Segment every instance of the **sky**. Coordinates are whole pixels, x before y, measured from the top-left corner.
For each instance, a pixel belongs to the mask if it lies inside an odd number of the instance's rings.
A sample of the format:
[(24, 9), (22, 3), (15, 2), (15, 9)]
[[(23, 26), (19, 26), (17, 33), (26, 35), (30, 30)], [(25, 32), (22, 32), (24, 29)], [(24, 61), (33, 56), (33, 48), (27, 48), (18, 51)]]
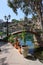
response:
[[(7, 0), (0, 0), (0, 19), (6, 20), (4, 18), (5, 14), (7, 17), (10, 13), (11, 17), (11, 21), (13, 19), (21, 20), (20, 19), (24, 18), (25, 15), (24, 14), (19, 8), (18, 12), (18, 15), (17, 15), (13, 12), (12, 8), (9, 7), (8, 4)], [(27, 16), (30, 18), (31, 18), (32, 15)]]

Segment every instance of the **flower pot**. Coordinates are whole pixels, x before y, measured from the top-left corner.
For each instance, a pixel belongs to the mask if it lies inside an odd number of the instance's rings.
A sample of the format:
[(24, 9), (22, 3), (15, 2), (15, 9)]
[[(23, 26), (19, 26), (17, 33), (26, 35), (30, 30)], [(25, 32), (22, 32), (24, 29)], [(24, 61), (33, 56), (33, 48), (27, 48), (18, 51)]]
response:
[(24, 57), (27, 57), (28, 53), (28, 49), (29, 49), (27, 45), (23, 45), (21, 51)]

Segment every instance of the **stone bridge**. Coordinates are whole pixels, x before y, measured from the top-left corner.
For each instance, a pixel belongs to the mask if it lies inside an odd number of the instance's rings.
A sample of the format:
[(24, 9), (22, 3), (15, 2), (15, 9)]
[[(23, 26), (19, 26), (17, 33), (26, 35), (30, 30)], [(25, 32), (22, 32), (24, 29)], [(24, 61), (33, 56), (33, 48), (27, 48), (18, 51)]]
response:
[(23, 31), (28, 32), (35, 35), (38, 35), (38, 33), (33, 31), (27, 30), (18, 30), (20, 31), (16, 31), (10, 34), (17, 34), (22, 32)]
[(39, 46), (43, 47), (43, 41), (42, 41), (40, 36), (39, 33), (35, 32), (36, 31), (24, 30), (19, 30), (21, 31), (17, 31), (10, 34), (17, 34), (22, 32), (23, 31), (28, 32), (35, 35), (33, 35), (35, 45), (39, 45)]

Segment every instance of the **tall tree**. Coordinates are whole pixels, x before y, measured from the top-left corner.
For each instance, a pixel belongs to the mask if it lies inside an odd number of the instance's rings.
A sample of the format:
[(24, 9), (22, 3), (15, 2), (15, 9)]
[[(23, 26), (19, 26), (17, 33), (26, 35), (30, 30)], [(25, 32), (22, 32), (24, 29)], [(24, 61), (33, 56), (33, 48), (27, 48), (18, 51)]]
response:
[(23, 14), (24, 12), (27, 17), (29, 13), (30, 15), (30, 12), (33, 16), (34, 14), (38, 15), (38, 16), (40, 20), (39, 20), (41, 23), (42, 27), (40, 28), (43, 28), (43, 22), (42, 18), (43, 14), (43, 0), (8, 0), (8, 4), (13, 10), (17, 15), (17, 10), (20, 8), (23, 12)]
[(41, 23), (42, 21), (42, 15), (43, 9), (42, 11), (43, 5), (43, 0), (8, 0), (8, 4), (13, 10), (17, 15), (17, 10), (20, 8), (26, 15), (27, 17), (29, 13), (32, 13), (33, 15), (36, 14), (39, 16)]

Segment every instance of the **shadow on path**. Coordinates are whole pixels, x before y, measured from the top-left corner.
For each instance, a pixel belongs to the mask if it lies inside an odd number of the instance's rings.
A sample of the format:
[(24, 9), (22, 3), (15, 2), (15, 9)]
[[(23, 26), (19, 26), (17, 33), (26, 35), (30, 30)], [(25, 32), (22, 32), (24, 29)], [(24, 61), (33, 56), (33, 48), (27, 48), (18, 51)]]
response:
[(0, 65), (8, 65), (8, 63), (6, 61), (6, 57), (2, 58), (0, 60)]
[(6, 42), (0, 41), (0, 47), (8, 43)]
[(31, 60), (36, 61), (34, 60), (38, 59), (33, 56), (28, 56), (25, 58)]
[(38, 59), (42, 64), (43, 62), (43, 47), (38, 47), (40, 48), (35, 48), (34, 51), (33, 55), (32, 53), (30, 57), (30, 55), (25, 58), (28, 59), (29, 59), (34, 61)]
[(8, 52), (9, 48), (5, 48), (5, 49), (2, 50), (1, 48), (1, 52), (8, 53), (9, 53), (9, 50)]

